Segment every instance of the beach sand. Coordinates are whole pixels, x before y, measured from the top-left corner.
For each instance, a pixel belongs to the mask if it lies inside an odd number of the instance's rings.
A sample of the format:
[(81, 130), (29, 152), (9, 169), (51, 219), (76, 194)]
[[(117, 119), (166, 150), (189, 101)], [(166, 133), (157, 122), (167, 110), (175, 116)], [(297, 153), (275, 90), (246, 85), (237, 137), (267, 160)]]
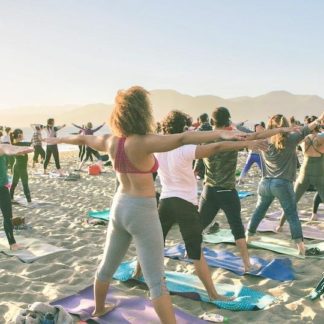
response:
[[(36, 301), (47, 302), (73, 294), (92, 284), (96, 269), (102, 255), (106, 232), (106, 226), (83, 226), (88, 210), (110, 207), (114, 191), (114, 173), (109, 166), (101, 176), (90, 176), (83, 172), (79, 181), (72, 182), (31, 175), (36, 170), (29, 168), (32, 198), (52, 202), (53, 206), (34, 209), (29, 209), (19, 206), (13, 206), (14, 216), (26, 217), (26, 222), (33, 228), (18, 232), (27, 237), (42, 239), (46, 242), (70, 250), (66, 252), (46, 257), (29, 264), (23, 263), (15, 257), (9, 257), (0, 252), (0, 323), (10, 323), (21, 309)], [(324, 323), (324, 300), (309, 301), (305, 297), (317, 283), (324, 269), (324, 260), (291, 258), (296, 274), (296, 281), (281, 282), (248, 275), (241, 277), (226, 270), (211, 268), (213, 278), (215, 282), (244, 285), (270, 294), (277, 297), (277, 301), (267, 309), (259, 311), (234, 312), (215, 308), (211, 305), (172, 295), (172, 300), (175, 305), (197, 316), (209, 311), (224, 315), (229, 318), (230, 323)], [(256, 167), (252, 167), (244, 185), (240, 185), (238, 189), (256, 192), (260, 174)], [(194, 272), (193, 266), (186, 263), (165, 258), (166, 269), (190, 273)], [(257, 197), (255, 195), (242, 200), (242, 218), (246, 224), (254, 209)], [(77, 166), (77, 152), (61, 154), (62, 168), (67, 171), (71, 171)], [(132, 295), (147, 296), (147, 291), (138, 285), (119, 283), (114, 280), (113, 284)], [(250, 254), (268, 259), (285, 257), (266, 250), (250, 249)], [(174, 226), (168, 235), (167, 246), (181, 242), (179, 228)], [(299, 204), (299, 208), (310, 212), (314, 193), (306, 193)], [(228, 224), (222, 212), (217, 218), (223, 228), (228, 228)], [(217, 245), (217, 249), (224, 248), (237, 254), (237, 249), (232, 245)], [(133, 243), (125, 258), (129, 259), (135, 256), (135, 249)], [(279, 210), (279, 205), (276, 201), (271, 207), (270, 211)], [(246, 156), (241, 152), (239, 167), (241, 168)], [(20, 184), (16, 191), (16, 195), (22, 196), (22, 189)], [(264, 234), (288, 239), (284, 234)], [(205, 244), (211, 248), (216, 248), (211, 244)], [(324, 229), (323, 223), (318, 225)]]

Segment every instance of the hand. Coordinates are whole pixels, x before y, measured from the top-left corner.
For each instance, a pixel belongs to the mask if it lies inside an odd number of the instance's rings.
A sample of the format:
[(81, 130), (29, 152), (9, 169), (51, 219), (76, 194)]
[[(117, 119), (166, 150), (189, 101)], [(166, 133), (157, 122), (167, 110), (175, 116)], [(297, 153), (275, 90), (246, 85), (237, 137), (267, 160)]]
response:
[(53, 145), (61, 143), (60, 142), (60, 138), (58, 137), (48, 137), (50, 138), (45, 138), (44, 141), (45, 142), (49, 145)]
[(248, 136), (248, 133), (246, 133), (236, 130), (232, 130), (234, 131), (225, 131), (221, 134), (221, 138), (225, 140), (246, 140)]
[(248, 149), (252, 150), (253, 151), (267, 151), (269, 146), (269, 145), (268, 141), (263, 139), (264, 140), (257, 140), (251, 141), (249, 145), (248, 144)]

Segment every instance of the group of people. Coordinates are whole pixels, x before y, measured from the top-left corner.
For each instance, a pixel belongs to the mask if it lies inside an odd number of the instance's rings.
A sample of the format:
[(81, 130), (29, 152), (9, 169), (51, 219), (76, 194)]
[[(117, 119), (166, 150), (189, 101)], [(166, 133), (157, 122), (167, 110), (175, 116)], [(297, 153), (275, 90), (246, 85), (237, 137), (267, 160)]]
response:
[[(213, 222), (216, 214), (220, 209), (224, 211), (242, 258), (245, 273), (257, 269), (258, 264), (251, 264), (247, 247), (247, 239), (241, 217), (241, 208), (236, 186), (235, 174), (239, 150), (246, 148), (259, 155), (262, 167), (262, 178), (259, 184), (257, 205), (247, 228), (248, 240), (252, 237), (274, 198), (278, 198), (290, 227), (292, 238), (301, 254), (305, 254), (302, 230), (297, 212), (296, 195), (293, 186), (296, 174), (296, 148), (299, 142), (305, 139), (305, 153), (308, 158), (304, 159), (302, 178), (295, 184), (301, 193), (310, 182), (315, 185), (322, 200), (323, 198), (323, 168), (324, 138), (319, 134), (314, 134), (314, 130), (324, 123), (324, 114), (303, 127), (291, 126), (283, 115), (275, 115), (270, 118), (266, 129), (255, 129), (255, 132), (247, 132), (242, 125), (234, 125), (231, 121), (230, 111), (223, 106), (212, 110), (209, 130), (205, 129), (207, 123), (197, 131), (190, 131), (190, 120), (187, 114), (180, 111), (171, 111), (160, 124), (159, 132), (163, 134), (156, 134), (149, 94), (145, 89), (135, 86), (117, 93), (114, 106), (109, 122), (112, 134), (96, 136), (92, 133), (61, 137), (56, 136), (57, 129), (51, 131), (56, 135), (46, 138), (47, 146), (53, 146), (62, 143), (85, 146), (95, 150), (108, 153), (117, 176), (119, 185), (113, 200), (103, 256), (95, 276), (94, 287), (95, 308), (92, 316), (101, 316), (113, 309), (116, 305), (104, 303), (112, 277), (126, 253), (132, 240), (135, 244), (138, 258), (138, 266), (134, 275), (142, 272), (149, 289), (153, 305), (162, 323), (176, 323), (175, 315), (169, 294), (165, 284), (164, 267), (164, 241), (172, 225), (178, 222), (188, 255), (193, 260), (197, 275), (204, 285), (211, 299), (227, 299), (216, 291), (201, 247), (203, 230)], [(198, 159), (204, 166), (204, 188), (198, 203), (198, 196), (194, 160)], [(157, 172), (160, 178), (162, 188), (158, 208), (157, 206), (153, 174)], [(22, 151), (9, 153), (23, 153), (26, 148), (20, 147)]]

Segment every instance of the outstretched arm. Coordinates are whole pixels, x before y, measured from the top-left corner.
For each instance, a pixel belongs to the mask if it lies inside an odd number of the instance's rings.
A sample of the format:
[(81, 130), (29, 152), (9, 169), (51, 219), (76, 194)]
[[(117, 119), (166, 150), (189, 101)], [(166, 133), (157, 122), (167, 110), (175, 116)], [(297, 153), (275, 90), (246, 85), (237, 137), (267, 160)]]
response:
[(76, 145), (86, 145), (96, 150), (101, 151), (107, 151), (107, 142), (109, 138), (111, 135), (106, 134), (108, 135), (97, 136), (91, 135), (77, 135), (64, 137), (50, 138), (45, 139), (45, 141), (49, 144), (60, 144), (60, 143)]
[(252, 140), (260, 139), (264, 139), (275, 135), (281, 133), (286, 133), (300, 131), (301, 128), (298, 126), (294, 126), (292, 127), (283, 127), (266, 130), (259, 132), (249, 133), (247, 139)]
[(18, 146), (7, 144), (0, 144), (0, 155), (15, 155), (26, 154), (34, 151), (35, 150), (31, 147), (22, 146)]
[(165, 135), (160, 135), (152, 134), (143, 136), (141, 140), (142, 144), (141, 149), (144, 151), (142, 152), (147, 154), (157, 152), (165, 152), (187, 144), (200, 144), (205, 143), (212, 142), (218, 139), (235, 140), (241, 140), (246, 138), (246, 134), (238, 131), (218, 130), (213, 131), (187, 132), (177, 134)]
[(56, 126), (57, 130), (59, 130), (65, 127), (67, 125), (64, 124), (60, 126)]
[(195, 159), (200, 159), (211, 156), (215, 154), (220, 152), (231, 151), (236, 151), (241, 149), (246, 148), (256, 151), (257, 150), (262, 150), (264, 151), (268, 149), (268, 144), (266, 141), (262, 140), (257, 140), (253, 141), (224, 141), (220, 142), (197, 146), (195, 154)]
[(104, 122), (103, 124), (94, 129), (93, 128), (93, 132), (95, 132), (102, 128), (105, 124)]
[(72, 124), (73, 126), (79, 129), (84, 130), (86, 130), (84, 128), (73, 123)]

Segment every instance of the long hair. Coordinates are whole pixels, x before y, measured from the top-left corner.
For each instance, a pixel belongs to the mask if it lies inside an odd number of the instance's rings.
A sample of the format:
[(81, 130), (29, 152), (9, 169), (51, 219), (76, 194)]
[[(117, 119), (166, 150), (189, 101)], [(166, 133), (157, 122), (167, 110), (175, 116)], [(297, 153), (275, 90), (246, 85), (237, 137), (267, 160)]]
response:
[[(271, 129), (283, 127), (289, 127), (289, 123), (287, 119), (283, 115), (279, 114), (278, 114), (271, 117), (268, 122), (268, 129)], [(280, 133), (275, 135), (270, 138), (270, 142), (274, 145), (276, 149), (281, 150), (283, 150), (285, 147), (287, 135), (286, 133)]]
[(19, 136), (23, 134), (23, 131), (20, 129), (16, 129), (11, 133), (10, 134), (11, 143), (13, 143), (13, 144), (17, 142), (17, 140), (19, 137)]
[(134, 134), (143, 135), (155, 132), (154, 131), (154, 122), (152, 108), (148, 96), (149, 92), (143, 88), (138, 86), (134, 86), (126, 90), (118, 91), (115, 100), (115, 105), (110, 116), (109, 124), (114, 135), (127, 137)]

